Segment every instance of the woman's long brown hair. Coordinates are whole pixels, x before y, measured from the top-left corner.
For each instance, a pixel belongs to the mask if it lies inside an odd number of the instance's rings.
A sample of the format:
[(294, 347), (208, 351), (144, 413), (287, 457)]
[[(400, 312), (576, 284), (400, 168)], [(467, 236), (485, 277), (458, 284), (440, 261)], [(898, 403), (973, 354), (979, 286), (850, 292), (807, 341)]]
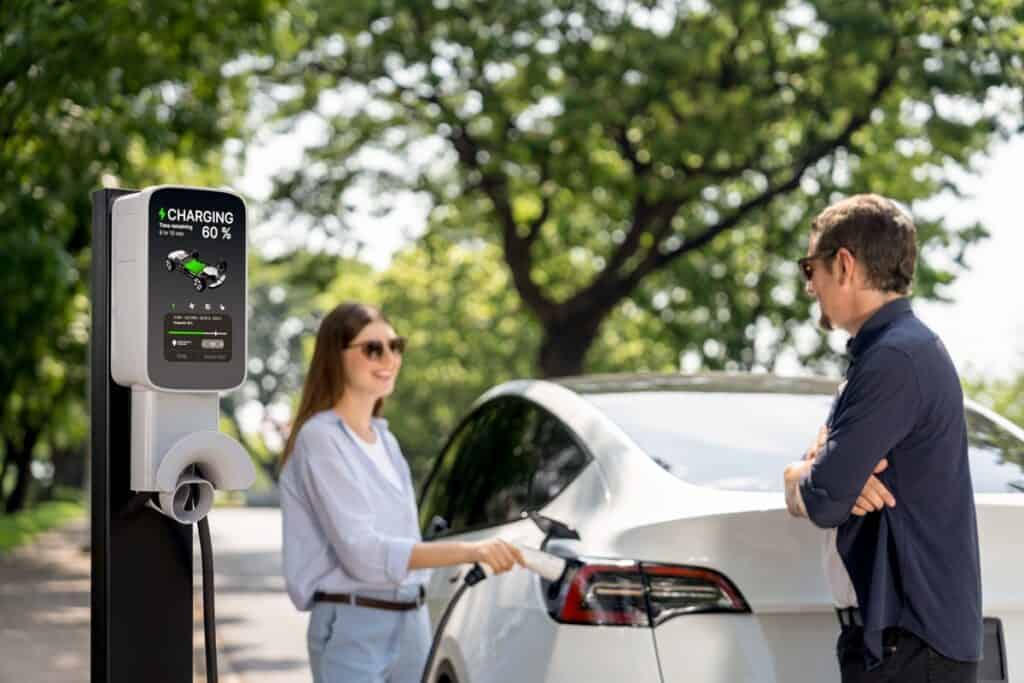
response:
[[(388, 322), (381, 311), (371, 306), (354, 302), (345, 302), (328, 313), (321, 322), (318, 330), (312, 359), (304, 383), (298, 410), (293, 420), (281, 461), (282, 467), (294, 449), (296, 439), (304, 423), (314, 414), (333, 407), (343, 393), (346, 381), (341, 354), (365, 326), (375, 321)], [(377, 400), (372, 414), (379, 415), (383, 400)]]

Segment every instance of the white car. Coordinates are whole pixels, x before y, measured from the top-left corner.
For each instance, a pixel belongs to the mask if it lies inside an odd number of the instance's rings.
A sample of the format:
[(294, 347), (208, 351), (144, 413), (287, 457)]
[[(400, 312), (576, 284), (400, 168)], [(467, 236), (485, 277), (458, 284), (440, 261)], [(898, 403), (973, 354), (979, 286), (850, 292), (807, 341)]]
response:
[[(839, 627), (822, 567), (823, 530), (787, 514), (781, 485), (783, 466), (804, 454), (827, 415), (837, 383), (830, 380), (711, 374), (703, 375), (581, 377), (562, 381), (515, 381), (498, 386), (481, 397), (440, 454), (421, 494), (420, 508), (426, 537), (465, 541), (495, 537), (576, 559), (561, 581), (551, 583), (521, 568), (460, 591), (468, 566), (435, 570), (427, 594), (434, 629), (446, 614), (425, 679), (431, 683), (593, 681), (817, 683), (840, 680), (834, 653)], [(979, 681), (1007, 681), (1007, 671), (1024, 672), (1024, 432), (990, 412), (968, 402), (971, 471), (978, 509), (985, 623), (985, 656)]]

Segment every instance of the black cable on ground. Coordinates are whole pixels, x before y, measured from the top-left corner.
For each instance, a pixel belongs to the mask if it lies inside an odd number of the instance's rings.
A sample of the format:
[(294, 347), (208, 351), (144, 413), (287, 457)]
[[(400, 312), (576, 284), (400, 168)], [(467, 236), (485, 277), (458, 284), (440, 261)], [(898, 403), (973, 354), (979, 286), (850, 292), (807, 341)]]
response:
[(206, 672), (207, 683), (217, 683), (218, 678), (217, 669), (214, 598), (214, 575), (212, 546), (208, 520), (204, 517), (198, 521), (198, 527), (201, 555), (204, 623)]
[(475, 563), (463, 580), (462, 584), (457, 590), (449, 602), (436, 628), (421, 679), (421, 683), (428, 683), (428, 676), (431, 668), (446, 625), (456, 605), (463, 594), (468, 588), (488, 578), (480, 564)]

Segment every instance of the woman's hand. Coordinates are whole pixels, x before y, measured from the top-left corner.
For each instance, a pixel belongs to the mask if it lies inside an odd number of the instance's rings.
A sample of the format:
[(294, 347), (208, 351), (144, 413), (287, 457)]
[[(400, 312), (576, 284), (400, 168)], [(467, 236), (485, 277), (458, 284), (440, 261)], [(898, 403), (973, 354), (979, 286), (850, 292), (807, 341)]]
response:
[(524, 561), (521, 553), (517, 547), (501, 539), (474, 542), (470, 543), (470, 554), (473, 561), (487, 564), (495, 574), (500, 574), (508, 571), (516, 565), (523, 565)]

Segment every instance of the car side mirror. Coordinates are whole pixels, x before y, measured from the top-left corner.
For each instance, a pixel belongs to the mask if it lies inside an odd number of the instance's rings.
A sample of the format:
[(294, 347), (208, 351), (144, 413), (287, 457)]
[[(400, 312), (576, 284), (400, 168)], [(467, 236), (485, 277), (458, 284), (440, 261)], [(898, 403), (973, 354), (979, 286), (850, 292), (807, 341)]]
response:
[(449, 525), (446, 519), (436, 514), (431, 520), (426, 531), (426, 536), (427, 540), (434, 538), (448, 531)]

